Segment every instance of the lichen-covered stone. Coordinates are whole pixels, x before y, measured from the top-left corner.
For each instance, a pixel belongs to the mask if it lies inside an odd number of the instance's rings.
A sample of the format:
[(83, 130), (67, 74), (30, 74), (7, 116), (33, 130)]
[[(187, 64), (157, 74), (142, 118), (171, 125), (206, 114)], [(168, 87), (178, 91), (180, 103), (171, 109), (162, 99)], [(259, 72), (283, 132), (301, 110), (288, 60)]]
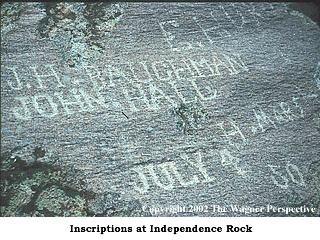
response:
[(47, 215), (56, 216), (87, 216), (86, 207), (86, 201), (83, 197), (78, 194), (71, 194), (64, 190), (56, 186), (53, 186), (41, 192), (35, 204), (36, 208), (34, 215), (39, 216), (49, 216)]
[(24, 9), (24, 3), (14, 3), (6, 2), (1, 4), (1, 33), (2, 37), (3, 37), (12, 30), (14, 29), (14, 25), (15, 23), (20, 17)]
[(128, 216), (132, 217), (143, 216), (151, 216), (148, 212), (142, 210), (142, 204), (137, 200), (132, 200), (122, 199), (120, 193), (111, 192), (107, 192), (103, 194), (100, 194), (94, 199), (90, 201), (88, 207), (91, 212), (94, 213), (94, 216), (114, 216), (123, 217)]
[(65, 2), (61, 3), (46, 3), (46, 16), (39, 23), (38, 29), (40, 36), (51, 39), (61, 49), (64, 54), (63, 64), (64, 62), (70, 67), (80, 67), (86, 64), (96, 55), (102, 53), (103, 47), (99, 42), (104, 36), (114, 28), (121, 17), (122, 13), (122, 9), (121, 4), (99, 3), (70, 3)]
[(49, 162), (41, 162), (40, 158), (44, 156), (44, 150), (39, 147), (34, 148), (35, 160), (32, 162), (26, 162), (14, 154), (25, 147), (19, 147), (10, 152), (4, 153), (1, 157), (1, 215), (4, 216), (76, 216), (86, 216), (86, 202), (89, 198), (89, 194), (78, 185), (78, 189), (69, 187), (73, 185), (68, 179), (67, 172)]
[(204, 122), (207, 117), (207, 113), (204, 108), (205, 107), (201, 106), (199, 102), (194, 102), (196, 103), (181, 103), (176, 107), (172, 109), (173, 114), (176, 119), (177, 123), (177, 128), (185, 134), (189, 134), (196, 130)]

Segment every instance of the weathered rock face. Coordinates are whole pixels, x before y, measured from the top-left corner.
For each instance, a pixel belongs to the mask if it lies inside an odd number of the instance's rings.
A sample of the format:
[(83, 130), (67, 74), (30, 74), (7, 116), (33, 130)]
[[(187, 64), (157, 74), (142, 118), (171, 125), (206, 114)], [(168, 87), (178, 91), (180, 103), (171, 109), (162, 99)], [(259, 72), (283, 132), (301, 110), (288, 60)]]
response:
[[(316, 15), (309, 16), (287, 3), (255, 3), (249, 4), (233, 3), (59, 3), (51, 4), (29, 3), (3, 3), (1, 8), (1, 214), (6, 216), (224, 216), (319, 216), (320, 182), (320, 120), (319, 112), (320, 66), (320, 31)], [(251, 213), (235, 210), (234, 205), (267, 208)], [(306, 211), (286, 214), (276, 207), (303, 207)]]

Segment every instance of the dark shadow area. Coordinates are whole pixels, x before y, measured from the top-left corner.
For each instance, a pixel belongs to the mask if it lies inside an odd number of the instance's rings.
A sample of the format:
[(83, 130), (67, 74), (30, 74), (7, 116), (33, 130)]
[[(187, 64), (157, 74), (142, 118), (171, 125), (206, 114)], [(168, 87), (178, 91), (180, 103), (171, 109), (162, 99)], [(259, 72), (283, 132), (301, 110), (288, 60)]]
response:
[(303, 14), (308, 17), (315, 22), (316, 22), (319, 27), (320, 25), (320, 3), (316, 2), (303, 2), (299, 3), (293, 3), (288, 6), (293, 10), (297, 11)]

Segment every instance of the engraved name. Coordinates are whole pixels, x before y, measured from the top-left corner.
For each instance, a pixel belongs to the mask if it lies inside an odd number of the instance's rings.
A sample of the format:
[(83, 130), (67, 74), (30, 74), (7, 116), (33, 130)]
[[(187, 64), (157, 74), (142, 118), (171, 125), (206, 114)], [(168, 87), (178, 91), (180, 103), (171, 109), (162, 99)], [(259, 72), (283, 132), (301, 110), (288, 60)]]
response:
[(36, 116), (51, 118), (62, 114), (67, 115), (86, 111), (97, 112), (112, 108), (117, 110), (121, 109), (133, 112), (144, 110), (158, 110), (166, 105), (175, 106), (179, 103), (198, 101), (202, 102), (211, 101), (218, 97), (219, 92), (215, 87), (215, 83), (222, 75), (233, 75), (248, 71), (247, 67), (238, 54), (222, 54), (214, 53), (207, 57), (189, 57), (152, 62), (141, 62), (137, 64), (127, 63), (117, 66), (107, 65), (104, 69), (94, 66), (87, 66), (83, 69), (86, 80), (78, 79), (73, 81), (58, 73), (54, 65), (45, 65), (40, 67), (32, 66), (27, 67), (30, 74), (28, 82), (25, 74), (20, 74), (16, 67), (6, 67), (7, 73), (5, 79), (10, 90), (21, 91), (25, 89), (36, 90), (37, 94), (33, 95), (13, 97), (16, 106), (11, 109), (15, 118), (22, 120), (29, 120)]
[[(215, 169), (221, 168), (238, 175), (244, 177), (250, 172), (244, 160), (238, 156), (241, 150), (249, 145), (250, 142), (254, 142), (253, 137), (270, 129), (279, 129), (281, 125), (300, 119), (306, 116), (303, 104), (313, 99), (319, 97), (315, 94), (300, 94), (287, 101), (280, 101), (269, 105), (267, 110), (260, 107), (251, 108), (251, 112), (253, 121), (248, 130), (241, 128), (236, 122), (229, 118), (225, 120), (215, 124), (213, 129), (215, 141), (223, 142), (228, 146), (215, 150), (210, 151), (205, 157), (199, 148), (194, 154), (181, 154), (179, 159), (158, 164), (148, 164), (133, 168), (136, 178), (133, 189), (140, 194), (144, 194), (150, 191), (154, 186), (164, 190), (171, 190), (181, 187), (188, 187), (211, 182), (216, 183), (216, 178), (208, 168), (211, 165)], [(299, 168), (293, 163), (287, 162), (286, 166), (277, 166), (268, 164), (267, 166), (271, 172), (270, 178), (274, 184), (282, 189), (287, 189), (291, 183), (302, 187), (306, 187), (303, 175)], [(208, 158), (212, 161), (208, 163)]]

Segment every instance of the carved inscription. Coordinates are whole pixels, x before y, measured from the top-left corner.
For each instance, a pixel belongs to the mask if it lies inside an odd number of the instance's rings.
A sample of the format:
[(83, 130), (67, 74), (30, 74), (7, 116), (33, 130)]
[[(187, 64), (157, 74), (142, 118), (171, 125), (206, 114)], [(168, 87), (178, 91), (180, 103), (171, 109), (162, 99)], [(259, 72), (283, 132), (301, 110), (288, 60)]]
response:
[[(139, 178), (139, 182), (134, 182), (134, 190), (141, 194), (146, 193), (150, 190), (151, 186), (155, 186), (160, 188), (164, 190), (171, 190), (178, 186), (187, 187), (192, 186), (201, 183), (207, 183), (215, 181), (215, 177), (210, 174), (209, 173), (203, 159), (203, 154), (199, 151), (189, 155), (185, 153), (180, 155), (180, 161), (175, 161), (162, 163), (157, 165), (149, 164), (145, 166), (133, 168), (133, 170)], [(222, 162), (226, 161), (226, 159), (221, 153)], [(184, 173), (188, 171), (193, 173), (191, 175), (187, 175)], [(226, 151), (229, 157), (233, 158), (230, 152)]]
[[(272, 4), (260, 4), (259, 9), (257, 9), (257, 4), (243, 3), (231, 3), (226, 5), (218, 4), (208, 15), (190, 16), (183, 15), (183, 18), (179, 18), (172, 20), (163, 21), (159, 22), (160, 30), (164, 37), (167, 44), (172, 51), (186, 51), (194, 49), (199, 49), (210, 46), (218, 47), (214, 44), (217, 39), (226, 39), (230, 37), (238, 31), (242, 31), (246, 26), (250, 26), (253, 28), (261, 27), (261, 20), (268, 18), (270, 13), (274, 10)], [(189, 27), (189, 28), (183, 31), (181, 30), (182, 26), (187, 20)], [(192, 32), (192, 36), (188, 36), (188, 41), (185, 37), (185, 32)], [(213, 22), (209, 26), (205, 24), (207, 22)], [(192, 19), (192, 21), (188, 21), (187, 19)], [(205, 18), (205, 22), (201, 20)]]
[[(36, 116), (51, 118), (60, 115), (68, 115), (86, 111), (97, 112), (112, 108), (117, 110), (124, 109), (133, 113), (142, 110), (158, 110), (165, 106), (176, 106), (180, 103), (199, 101), (203, 104), (207, 101), (213, 101), (219, 94), (219, 90), (215, 88), (215, 78), (224, 75), (233, 75), (248, 71), (247, 67), (238, 54), (213, 53), (210, 57), (189, 57), (152, 62), (141, 62), (137, 64), (127, 63), (117, 66), (108, 65), (103, 69), (93, 66), (84, 66), (84, 76), (88, 81), (77, 79), (72, 82), (68, 77), (60, 75), (54, 65), (47, 64), (43, 66), (28, 66), (29, 79), (22, 75), (17, 67), (6, 67), (7, 75), (6, 80), (8, 89), (21, 92), (25, 89), (37, 89), (37, 94), (30, 96), (18, 96), (13, 99), (16, 106), (11, 109), (15, 118), (21, 120), (30, 120)], [(57, 90), (48, 92), (48, 88)]]
[(268, 110), (264, 109), (260, 106), (253, 108), (253, 111), (255, 119), (255, 124), (251, 128), (252, 133), (264, 132), (268, 129), (272, 128), (276, 129), (283, 124), (297, 120), (304, 117), (305, 115), (302, 105), (303, 102), (319, 97), (313, 93), (309, 95), (299, 96), (294, 96), (291, 101), (282, 102), (278, 102), (268, 107)]
[(271, 178), (274, 184), (283, 189), (287, 189), (289, 187), (289, 183), (291, 182), (298, 185), (305, 187), (306, 185), (302, 174), (297, 166), (289, 162), (288, 162), (286, 166), (285, 167), (285, 173), (282, 173), (282, 169), (278, 166), (268, 165), (272, 173), (272, 174)]
[[(245, 159), (242, 159), (236, 154), (249, 145), (253, 137), (264, 132), (269, 129), (278, 129), (283, 125), (299, 119), (305, 117), (305, 111), (303, 106), (313, 99), (319, 97), (315, 94), (300, 94), (291, 98), (291, 101), (281, 101), (271, 104), (264, 109), (255, 107), (251, 108), (252, 120), (252, 126), (247, 130), (242, 128), (233, 120), (229, 118), (223, 121), (216, 123), (213, 129), (216, 139), (225, 143), (228, 147), (219, 148), (209, 152), (204, 156), (200, 149), (194, 154), (180, 154), (180, 159), (155, 165), (150, 164), (133, 168), (136, 178), (133, 189), (139, 193), (144, 194), (150, 191), (151, 187), (157, 187), (166, 190), (172, 190), (177, 187), (187, 187), (208, 182), (217, 182), (213, 172), (208, 169), (209, 166), (214, 169), (222, 167), (226, 171), (231, 171), (242, 178), (251, 173), (249, 168), (245, 167)], [(274, 184), (282, 189), (288, 189), (291, 184), (295, 184), (301, 187), (306, 187), (303, 174), (295, 164), (289, 162), (284, 166), (267, 165), (271, 174), (271, 179)], [(192, 172), (184, 177), (182, 173), (188, 172)], [(181, 163), (188, 163), (188, 166), (181, 165)], [(194, 159), (192, 163), (190, 159)]]

